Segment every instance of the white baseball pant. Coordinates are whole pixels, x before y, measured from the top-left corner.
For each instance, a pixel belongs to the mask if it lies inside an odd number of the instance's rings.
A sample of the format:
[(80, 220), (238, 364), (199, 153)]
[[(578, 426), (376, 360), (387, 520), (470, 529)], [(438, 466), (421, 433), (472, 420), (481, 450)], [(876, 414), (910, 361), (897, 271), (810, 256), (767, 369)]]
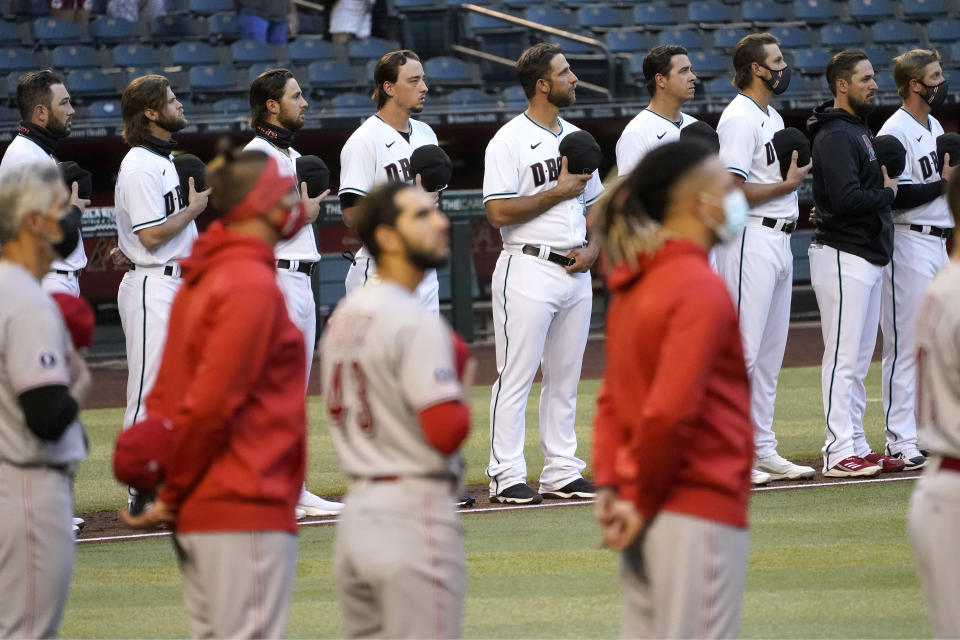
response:
[(80, 292), (78, 276), (79, 272), (59, 273), (55, 271), (51, 271), (44, 275), (41, 281), (41, 288), (49, 294), (58, 293), (65, 293), (74, 297), (80, 297)]
[(309, 389), (310, 377), (315, 349), (316, 333), (316, 307), (310, 277), (303, 273), (281, 269), (277, 269), (277, 281), (284, 298), (289, 317), (293, 323), (301, 332), (304, 338), (306, 357), (306, 388)]
[[(364, 247), (356, 255), (353, 262), (349, 268), (345, 280), (345, 290), (347, 295), (371, 281), (375, 277), (377, 270), (376, 263)], [(436, 269), (429, 269), (425, 274), (423, 279), (416, 290), (422, 306), (439, 314), (439, 283)]]

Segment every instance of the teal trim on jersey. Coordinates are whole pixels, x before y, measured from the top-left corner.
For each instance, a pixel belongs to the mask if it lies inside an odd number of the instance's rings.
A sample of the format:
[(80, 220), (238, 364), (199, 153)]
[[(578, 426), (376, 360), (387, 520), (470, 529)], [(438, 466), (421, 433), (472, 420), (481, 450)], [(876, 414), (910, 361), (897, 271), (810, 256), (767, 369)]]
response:
[(743, 171), (743, 170), (733, 167), (727, 167), (727, 171), (730, 172), (735, 173), (739, 175), (745, 179), (748, 178), (748, 173)]
[[(503, 284), (504, 298), (503, 306), (504, 314), (504, 321), (503, 326), (505, 343), (503, 368), (498, 373), (498, 377), (496, 382), (497, 390), (494, 400), (491, 412), (491, 453), (498, 464), (502, 463), (495, 451), (494, 445), (495, 437), (496, 414), (500, 392), (502, 388), (502, 376), (508, 364), (509, 344), (509, 336), (507, 332), (507, 284), (513, 255), (508, 256), (506, 271), (504, 275), (504, 286)], [(499, 493), (499, 486), (497, 478), (491, 476), (495, 485), (495, 489), (494, 494)]]
[(738, 95), (746, 98), (750, 100), (757, 108), (763, 112), (765, 116), (769, 117), (769, 111), (760, 106), (753, 98), (748, 95), (738, 91)]
[(368, 192), (357, 188), (347, 187), (343, 187), (338, 192), (338, 196), (345, 193), (353, 194), (363, 196), (368, 195)]
[(366, 263), (364, 269), (363, 280), (363, 284), (366, 285), (368, 281), (369, 277), (369, 269), (371, 258), (367, 258)]
[(147, 276), (143, 276), (141, 308), (143, 316), (142, 325), (141, 365), (140, 378), (137, 399), (136, 409), (131, 424), (137, 422), (142, 401), (142, 396), (144, 383), (145, 369), (145, 351), (147, 322), (146, 299), (146, 292)]
[(680, 122), (674, 121), (648, 108), (644, 108), (644, 111), (647, 111), (656, 116), (665, 120), (673, 125), (678, 129), (682, 129), (683, 119), (683, 115), (681, 111), (681, 118)]
[(603, 195), (603, 191), (602, 190), (599, 194), (590, 200), (585, 202), (585, 206), (589, 207), (590, 206), (598, 200), (599, 200), (602, 195)]
[(495, 193), (484, 197), (482, 201), (485, 203), (489, 200), (494, 199), (498, 199), (509, 198), (518, 196), (518, 192), (503, 192), (501, 193)]
[(893, 322), (893, 340), (894, 348), (893, 361), (891, 364), (889, 380), (887, 382), (888, 386), (887, 401), (888, 405), (885, 414), (885, 422), (887, 431), (894, 437), (897, 442), (901, 441), (903, 438), (891, 428), (890, 421), (890, 414), (893, 404), (893, 380), (896, 368), (898, 357), (898, 340), (899, 334), (897, 324), (897, 307), (896, 292), (895, 269), (893, 257), (891, 256), (890, 266), (891, 272), (891, 287)]
[(741, 241), (739, 261), (738, 272), (738, 284), (737, 307), (738, 320), (739, 320), (741, 304), (742, 294), (743, 257), (744, 255), (745, 240), (747, 231), (747, 228), (744, 228)]
[(558, 117), (557, 122), (560, 128), (560, 132), (556, 133), (544, 127), (536, 122), (525, 112), (523, 114), (532, 124), (558, 138), (563, 134), (563, 128), (562, 123)]
[(131, 231), (136, 231), (141, 229), (159, 224), (166, 220), (166, 214), (163, 217), (135, 225), (131, 227)]
[(833, 442), (826, 444), (825, 451), (827, 469), (833, 468), (829, 465), (830, 459), (830, 449), (836, 442), (838, 438), (830, 426), (830, 415), (832, 411), (833, 390), (838, 359), (839, 347), (841, 336), (843, 301), (842, 278), (840, 254), (837, 250), (838, 286), (840, 295), (838, 313), (837, 332), (834, 359), (828, 394), (828, 402), (826, 416), (826, 429), (833, 438)]
[(903, 111), (912, 119), (918, 124), (926, 129), (927, 131), (932, 133), (932, 128), (928, 115), (928, 120), (926, 126), (918, 120), (908, 111), (901, 106), (899, 110)]

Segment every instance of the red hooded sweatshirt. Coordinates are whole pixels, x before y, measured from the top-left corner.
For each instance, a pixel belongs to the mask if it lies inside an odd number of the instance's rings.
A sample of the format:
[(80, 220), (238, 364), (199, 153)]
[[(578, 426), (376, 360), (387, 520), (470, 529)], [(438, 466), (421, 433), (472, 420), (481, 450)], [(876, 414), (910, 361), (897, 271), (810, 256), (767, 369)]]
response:
[(753, 449), (753, 430), (749, 416), (749, 385), (743, 356), (736, 312), (722, 281), (709, 267), (705, 250), (687, 241), (669, 241), (653, 255), (641, 255), (636, 270), (623, 263), (614, 267), (607, 281), (614, 295), (607, 318), (607, 365), (595, 420), (594, 461), (597, 485), (616, 487), (621, 498), (633, 501), (647, 520), (665, 509), (739, 527), (746, 527)]
[(291, 321), (277, 283), (273, 249), (260, 239), (229, 231), (217, 221), (195, 242), (192, 255), (181, 263), (184, 281), (173, 303), (166, 345), (156, 383), (147, 401), (148, 415), (169, 417), (173, 424), (173, 441), (159, 498), (178, 513), (177, 531), (219, 531), (274, 530), (297, 531), (294, 511), (304, 478), (306, 454), (305, 369), (303, 336)]

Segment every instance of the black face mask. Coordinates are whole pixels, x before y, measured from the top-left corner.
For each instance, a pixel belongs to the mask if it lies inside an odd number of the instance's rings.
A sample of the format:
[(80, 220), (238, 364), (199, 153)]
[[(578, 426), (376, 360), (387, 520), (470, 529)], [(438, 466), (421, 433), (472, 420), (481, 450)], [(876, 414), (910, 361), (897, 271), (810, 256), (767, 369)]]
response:
[(256, 135), (265, 139), (272, 144), (282, 149), (286, 150), (292, 145), (294, 134), (290, 130), (265, 123), (258, 123), (255, 127)]
[(791, 68), (788, 66), (778, 70), (774, 70), (764, 65), (760, 65), (771, 72), (771, 78), (762, 80), (775, 95), (779, 95), (785, 92), (789, 85), (791, 77)]
[(948, 82), (946, 80), (936, 85), (927, 85), (921, 82), (921, 83), (927, 90), (924, 97), (932, 109), (935, 109), (942, 105), (946, 99), (948, 92)]
[(76, 248), (80, 240), (80, 227), (82, 219), (82, 212), (76, 207), (71, 207), (71, 212), (59, 221), (59, 225), (61, 229), (63, 237), (61, 241), (53, 245), (53, 250), (60, 258), (65, 260)]

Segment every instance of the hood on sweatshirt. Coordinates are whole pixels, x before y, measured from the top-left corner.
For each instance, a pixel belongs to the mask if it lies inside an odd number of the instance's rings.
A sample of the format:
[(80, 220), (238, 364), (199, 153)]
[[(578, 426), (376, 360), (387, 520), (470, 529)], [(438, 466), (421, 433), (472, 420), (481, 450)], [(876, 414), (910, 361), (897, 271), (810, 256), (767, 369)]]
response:
[(842, 121), (865, 128), (869, 127), (864, 119), (854, 115), (843, 109), (833, 107), (834, 102), (831, 98), (815, 108), (806, 123), (806, 127), (809, 139), (812, 141), (819, 129), (829, 122)]
[(215, 221), (197, 239), (194, 243), (191, 255), (181, 261), (182, 276), (186, 286), (195, 286), (213, 266), (238, 261), (262, 262), (271, 267), (275, 261), (273, 249), (268, 243), (251, 235), (238, 233), (229, 230), (219, 221)]
[(658, 249), (651, 253), (641, 253), (637, 254), (635, 267), (623, 261), (611, 266), (607, 280), (608, 286), (615, 294), (630, 288), (638, 281), (660, 266), (682, 257), (689, 256), (698, 256), (707, 261), (707, 251), (695, 243), (685, 240), (668, 240)]

